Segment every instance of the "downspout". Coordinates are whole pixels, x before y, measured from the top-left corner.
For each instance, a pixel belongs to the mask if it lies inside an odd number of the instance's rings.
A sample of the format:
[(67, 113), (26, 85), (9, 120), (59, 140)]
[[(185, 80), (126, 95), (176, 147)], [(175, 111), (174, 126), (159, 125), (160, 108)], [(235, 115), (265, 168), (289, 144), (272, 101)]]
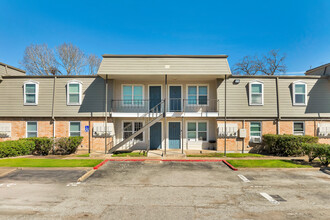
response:
[(166, 155), (166, 151), (167, 143), (166, 145), (167, 139), (167, 129), (166, 120), (167, 104), (166, 106), (167, 102), (167, 74), (165, 74), (165, 92), (164, 107), (164, 134), (165, 138), (163, 139), (165, 139), (163, 152), (163, 157), (167, 156)]
[(108, 83), (107, 76), (106, 74), (105, 85), (105, 155), (107, 152), (107, 117), (108, 111), (107, 113), (108, 109), (107, 110), (108, 102)]
[(227, 130), (226, 126), (227, 122), (227, 108), (226, 110), (227, 104), (227, 75), (225, 75), (225, 98), (224, 102), (225, 100), (224, 105), (225, 105), (224, 108), (224, 130), (225, 134), (224, 139), (225, 137), (224, 142), (224, 156), (226, 156), (227, 144)]
[(52, 107), (52, 113), (53, 129), (53, 152), (55, 152), (55, 145), (56, 129), (56, 123), (54, 114), (55, 106), (55, 102), (56, 86), (56, 77), (57, 79), (56, 75), (54, 75), (53, 88), (53, 92)]
[(280, 103), (279, 88), (279, 77), (276, 77), (276, 89), (277, 105), (277, 133), (279, 136), (280, 132), (280, 122), (281, 118), (280, 111)]

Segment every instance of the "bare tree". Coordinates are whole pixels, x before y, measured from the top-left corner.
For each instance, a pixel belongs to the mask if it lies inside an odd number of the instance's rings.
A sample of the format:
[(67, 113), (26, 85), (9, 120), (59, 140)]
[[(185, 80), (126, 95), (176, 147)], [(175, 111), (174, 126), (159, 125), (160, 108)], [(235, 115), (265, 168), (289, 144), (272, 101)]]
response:
[(83, 51), (82, 51), (76, 46), (75, 46), (71, 43), (68, 44), (64, 43), (63, 44), (57, 47), (56, 46), (56, 51), (59, 61), (59, 63), (63, 68), (66, 72), (67, 75), (80, 75), (84, 70), (87, 63), (86, 56)]
[(245, 56), (241, 61), (235, 64), (233, 72), (234, 75), (255, 75), (260, 71), (262, 66), (261, 62), (258, 58), (257, 56), (252, 57), (250, 56)]
[(87, 60), (88, 64), (88, 70), (89, 74), (94, 75), (96, 75), (98, 70), (101, 63), (101, 59), (97, 56), (94, 54), (90, 54)]
[(24, 52), (23, 60), (20, 62), (27, 71), (32, 75), (52, 75), (51, 71), (49, 70), (56, 69), (57, 69), (58, 65), (53, 50), (49, 49), (47, 45), (47, 44), (36, 45), (32, 44), (26, 48)]
[(277, 73), (285, 73), (287, 69), (286, 65), (284, 62), (286, 57), (285, 53), (284, 55), (280, 55), (279, 50), (271, 50), (268, 54), (264, 56), (261, 69), (260, 70), (263, 74), (268, 75), (274, 75)]

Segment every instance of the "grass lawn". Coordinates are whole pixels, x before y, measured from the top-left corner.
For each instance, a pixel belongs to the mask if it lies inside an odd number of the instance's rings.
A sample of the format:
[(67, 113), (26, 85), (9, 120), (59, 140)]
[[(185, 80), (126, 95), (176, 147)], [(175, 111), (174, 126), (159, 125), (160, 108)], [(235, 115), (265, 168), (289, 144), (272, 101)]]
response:
[(86, 154), (82, 154), (75, 156), (78, 157), (89, 157), (91, 155), (88, 153)]
[[(247, 153), (241, 154), (243, 153), (227, 153), (227, 157), (239, 158), (244, 157), (264, 157), (264, 155), (258, 154)], [(204, 154), (195, 154), (187, 155), (187, 157), (224, 157), (224, 153), (208, 153)]]
[(131, 152), (127, 153), (123, 153), (113, 154), (112, 157), (146, 157), (147, 155), (142, 153), (136, 152)]
[(227, 160), (228, 162), (236, 168), (244, 167), (251, 168), (296, 168), (310, 168), (313, 166), (297, 164), (289, 160)]
[(20, 158), (16, 158), (12, 159), (1, 159), (0, 162), (0, 167), (93, 167), (102, 162), (102, 160), (92, 159), (40, 159)]

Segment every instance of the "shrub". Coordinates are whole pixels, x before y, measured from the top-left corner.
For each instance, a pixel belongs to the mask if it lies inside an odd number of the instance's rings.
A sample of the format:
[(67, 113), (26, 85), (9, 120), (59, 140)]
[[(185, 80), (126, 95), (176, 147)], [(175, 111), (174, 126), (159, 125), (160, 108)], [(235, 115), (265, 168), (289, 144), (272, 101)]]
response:
[(35, 137), (31, 138), (27, 138), (24, 140), (29, 140), (34, 142), (35, 144), (35, 148), (33, 152), (31, 153), (38, 155), (48, 155), (50, 151), (52, 148), (54, 142), (53, 139), (45, 137)]
[(81, 144), (83, 137), (61, 137), (63, 138), (58, 138), (56, 141), (56, 145), (55, 154), (62, 155), (66, 155), (71, 154), (76, 152), (78, 146)]
[(302, 143), (317, 143), (318, 141), (318, 137), (307, 136), (287, 135), (281, 135), (265, 134), (267, 135), (263, 135), (263, 140), (266, 145), (268, 153), (273, 154), (279, 156), (297, 156), (303, 154), (302, 145)]
[(328, 166), (330, 162), (330, 145), (326, 144), (321, 144), (312, 143), (308, 144), (303, 144), (303, 149), (305, 154), (308, 155), (309, 159), (310, 162), (312, 162), (317, 156), (320, 160), (322, 165)]
[(25, 140), (18, 140), (16, 141), (8, 141), (0, 142), (0, 158), (7, 157), (13, 157), (18, 156), (31, 154), (33, 151), (35, 147), (35, 143), (33, 141)]

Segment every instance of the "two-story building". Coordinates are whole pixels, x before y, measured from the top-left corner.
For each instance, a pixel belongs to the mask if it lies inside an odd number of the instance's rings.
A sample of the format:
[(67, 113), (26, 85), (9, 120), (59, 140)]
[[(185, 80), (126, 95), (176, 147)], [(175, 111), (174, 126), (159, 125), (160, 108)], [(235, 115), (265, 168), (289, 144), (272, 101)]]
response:
[(90, 149), (94, 151), (112, 152), (116, 150), (127, 149), (131, 150), (140, 149), (152, 150), (157, 149), (178, 151), (191, 150), (213, 150), (233, 152), (246, 152), (262, 142), (262, 134), (290, 134), (319, 136), (322, 143), (330, 143), (330, 80), (328, 75), (315, 73), (320, 69), (306, 71), (306, 76), (232, 76), (230, 70), (226, 55), (104, 55), (97, 76), (53, 76), (3, 75), (0, 81), (0, 141), (35, 136), (60, 137), (80, 135), (84, 137), (81, 149)]

